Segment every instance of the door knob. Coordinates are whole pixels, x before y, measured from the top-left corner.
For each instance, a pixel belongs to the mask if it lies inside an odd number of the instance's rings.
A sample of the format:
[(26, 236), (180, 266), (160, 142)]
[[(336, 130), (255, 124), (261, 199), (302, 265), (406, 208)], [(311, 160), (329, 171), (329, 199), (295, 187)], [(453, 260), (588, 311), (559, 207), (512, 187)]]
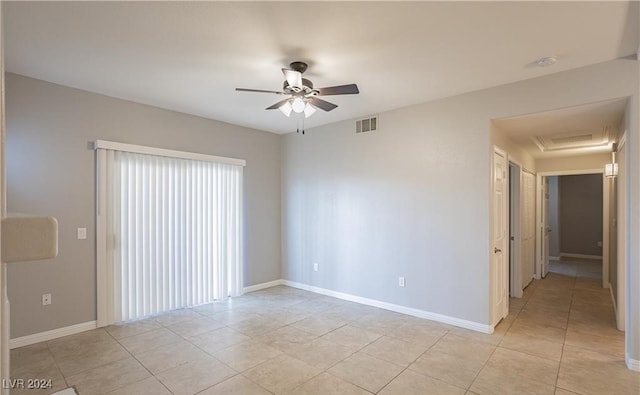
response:
[(494, 247), (494, 253), (498, 253), (503, 251), (502, 250), (496, 247), (495, 249)]

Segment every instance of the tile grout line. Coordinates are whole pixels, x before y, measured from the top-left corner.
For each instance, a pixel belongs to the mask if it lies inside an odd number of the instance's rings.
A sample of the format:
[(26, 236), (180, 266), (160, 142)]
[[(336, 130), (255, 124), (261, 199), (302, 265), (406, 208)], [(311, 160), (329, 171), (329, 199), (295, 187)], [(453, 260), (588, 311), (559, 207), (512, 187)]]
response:
[[(197, 392), (196, 394), (201, 393), (217, 385), (222, 383), (235, 377), (240, 376), (248, 380), (269, 392), (273, 394), (273, 393), (260, 385), (254, 382), (235, 369), (219, 359), (212, 354), (203, 349), (197, 345), (188, 340), (190, 339), (182, 338), (187, 342), (222, 364), (230, 369), (236, 373), (229, 377), (202, 390)], [(198, 335), (197, 336), (218, 330), (224, 328), (229, 329), (235, 332), (242, 334), (242, 333), (230, 327), (225, 324), (223, 327), (211, 330)], [(240, 343), (236, 343), (223, 348), (221, 350), (235, 346)], [(275, 358), (275, 357), (269, 359), (264, 362), (267, 362)], [(251, 341), (253, 341), (252, 337), (248, 336)], [(240, 322), (243, 320), (239, 321)]]
[(482, 366), (475, 375), (473, 379), (467, 388), (466, 391), (470, 391), (473, 386), (473, 385), (477, 380), (481, 373), (485, 368), (493, 355), (497, 351), (498, 347), (498, 345), (496, 345), (491, 353), (484, 363), (483, 362)]
[(46, 341), (46, 344), (47, 350), (51, 356), (54, 362), (55, 366), (63, 380), (64, 380), (65, 388), (67, 388), (71, 387), (69, 383), (67, 381), (67, 377), (63, 374), (61, 368), (60, 370), (59, 364), (53, 352), (50, 347), (49, 342), (50, 341)]
[[(109, 334), (126, 352), (150, 374), (150, 377), (152, 377), (164, 387), (170, 394), (174, 394), (163, 382), (156, 378), (156, 375), (151, 372), (140, 360), (117, 339), (108, 331), (105, 328), (105, 332)], [(129, 383), (113, 389), (112, 391), (123, 388), (130, 385), (135, 384), (133, 383)], [(143, 379), (136, 382), (140, 382), (146, 380), (147, 378)], [(141, 334), (147, 333), (146, 331)], [(164, 325), (162, 328), (166, 328)], [(169, 329), (169, 331), (174, 332)]]
[(569, 322), (571, 315), (571, 311), (573, 307), (574, 301), (575, 293), (577, 278), (577, 268), (576, 270), (576, 274), (573, 278), (571, 292), (571, 300), (569, 308), (569, 312), (567, 324), (564, 335), (563, 343), (561, 351), (560, 360), (558, 365), (558, 369), (556, 377), (555, 386), (557, 390), (558, 384), (560, 376), (560, 372), (562, 365), (564, 355), (564, 351), (569, 328)]
[[(398, 377), (403, 373), (408, 370), (413, 373), (421, 375), (444, 383), (459, 388), (458, 386), (454, 385), (440, 379), (414, 371), (408, 368), (430, 350), (442, 339), (452, 331), (448, 329), (444, 334), (440, 336), (437, 340), (422, 353), (411, 362), (395, 376), (374, 394), (378, 394), (382, 391)], [(405, 341), (401, 339), (396, 338), (394, 339)]]

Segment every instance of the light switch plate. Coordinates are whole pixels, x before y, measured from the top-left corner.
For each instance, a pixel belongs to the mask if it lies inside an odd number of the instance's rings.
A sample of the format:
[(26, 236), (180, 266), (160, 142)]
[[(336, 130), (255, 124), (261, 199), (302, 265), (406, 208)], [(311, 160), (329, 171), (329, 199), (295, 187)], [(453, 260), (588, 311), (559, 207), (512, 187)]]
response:
[(78, 228), (77, 231), (77, 239), (79, 240), (83, 240), (87, 238), (87, 229), (85, 228)]

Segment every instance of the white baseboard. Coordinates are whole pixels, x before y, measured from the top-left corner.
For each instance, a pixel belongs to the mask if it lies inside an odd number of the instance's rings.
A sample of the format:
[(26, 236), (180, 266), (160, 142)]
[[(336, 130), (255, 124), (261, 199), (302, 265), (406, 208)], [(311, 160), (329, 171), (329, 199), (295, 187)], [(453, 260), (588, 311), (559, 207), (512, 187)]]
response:
[(549, 256), (548, 260), (549, 259), (551, 261), (556, 261), (560, 260), (560, 257), (558, 256)]
[(560, 258), (566, 257), (567, 258), (577, 258), (586, 259), (601, 260), (604, 258), (600, 255), (590, 255), (586, 254), (566, 253), (560, 253)]
[(58, 338), (98, 328), (97, 327), (97, 321), (90, 321), (65, 327), (47, 331), (25, 336), (12, 339), (10, 339), (9, 344), (10, 349), (12, 349)]
[(286, 280), (284, 280), (284, 285), (320, 294), (379, 308), (413, 316), (456, 326), (488, 334), (493, 333), (494, 329), (493, 325), (488, 325), (435, 313), (399, 305), (389, 303), (376, 300), (339, 292), (309, 285)]
[(627, 367), (631, 370), (640, 372), (640, 360), (637, 360), (630, 358), (627, 354), (625, 359)]
[[(493, 326), (430, 312), (353, 295), (330, 290), (287, 280), (280, 279), (273, 281), (257, 284), (243, 288), (243, 293), (248, 293), (280, 285), (285, 285), (304, 290), (358, 303), (430, 320), (444, 323), (480, 332), (485, 333), (493, 333)], [(96, 320), (43, 332), (12, 339), (9, 342), (10, 349), (12, 349), (58, 338), (98, 328)]]
[(272, 281), (258, 284), (257, 284), (243, 288), (243, 293), (247, 293), (256, 291), (284, 284), (284, 280), (280, 279)]

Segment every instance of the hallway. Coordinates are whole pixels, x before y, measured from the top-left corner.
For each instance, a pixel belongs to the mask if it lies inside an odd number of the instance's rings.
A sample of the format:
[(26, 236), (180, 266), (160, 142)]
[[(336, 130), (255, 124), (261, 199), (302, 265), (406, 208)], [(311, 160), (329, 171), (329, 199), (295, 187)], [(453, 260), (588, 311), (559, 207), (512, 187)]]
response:
[(584, 260), (566, 260), (550, 263), (550, 272), (544, 280), (535, 280), (525, 289), (523, 299), (510, 299), (510, 314), (498, 329), (507, 331), (499, 347), (515, 350), (560, 362), (557, 378), (552, 375), (545, 377), (545, 373), (540, 372), (539, 380), (557, 385), (557, 394), (636, 394), (640, 392), (640, 374), (627, 370), (624, 361), (624, 333), (616, 329), (615, 313), (609, 290), (601, 287), (602, 261)]

